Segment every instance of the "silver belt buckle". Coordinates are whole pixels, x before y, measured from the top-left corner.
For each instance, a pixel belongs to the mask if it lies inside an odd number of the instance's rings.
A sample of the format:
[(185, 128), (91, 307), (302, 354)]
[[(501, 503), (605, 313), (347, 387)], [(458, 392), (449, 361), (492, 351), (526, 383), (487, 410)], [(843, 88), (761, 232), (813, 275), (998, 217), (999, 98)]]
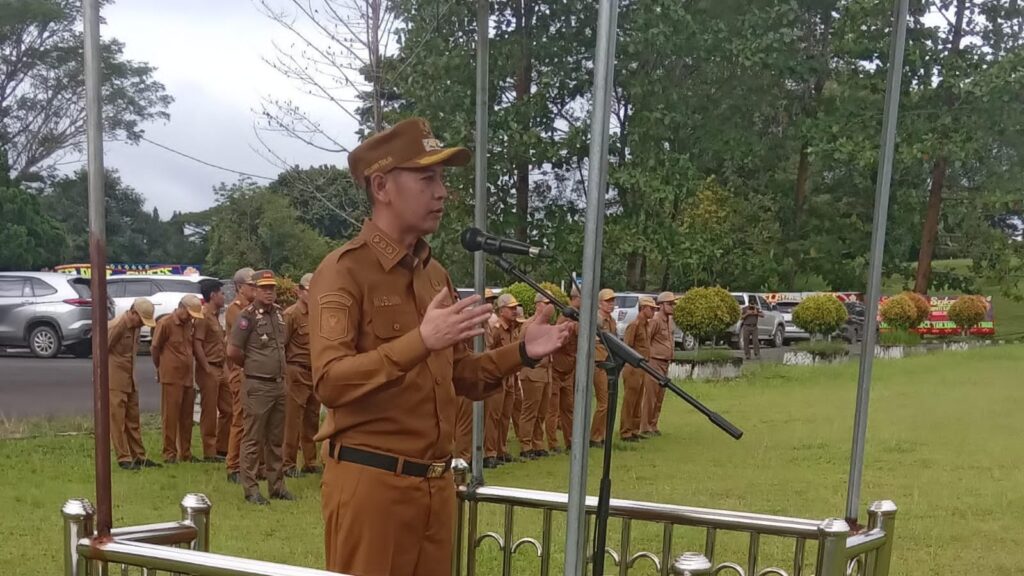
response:
[(427, 478), (439, 478), (443, 476), (445, 472), (446, 468), (446, 462), (436, 462), (430, 464), (427, 473)]

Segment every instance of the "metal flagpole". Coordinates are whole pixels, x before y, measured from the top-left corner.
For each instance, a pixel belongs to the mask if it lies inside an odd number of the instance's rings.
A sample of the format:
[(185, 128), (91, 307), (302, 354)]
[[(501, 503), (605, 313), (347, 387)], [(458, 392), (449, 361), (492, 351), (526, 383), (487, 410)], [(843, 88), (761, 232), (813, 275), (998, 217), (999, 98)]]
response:
[[(487, 231), (487, 180), (488, 118), (488, 86), (489, 0), (477, 0), (477, 58), (476, 81), (476, 126), (475, 149), (475, 198), (474, 225), (482, 231)], [(478, 401), (473, 404), (473, 440), (472, 467), (473, 485), (483, 485), (484, 402)], [(474, 254), (474, 287), (476, 292), (482, 295), (485, 289), (486, 279), (485, 255), (481, 250)], [(482, 353), (485, 348), (484, 340), (481, 335), (475, 339), (475, 350)]]
[(583, 258), (583, 280), (576, 367), (574, 419), (572, 435), (571, 462), (564, 572), (565, 576), (583, 575), (587, 549), (586, 534), (587, 453), (589, 448), (589, 432), (597, 303), (601, 280), (601, 263), (610, 113), (618, 4), (616, 0), (601, 0), (599, 6), (594, 71), (593, 104), (591, 120), (591, 136), (588, 167), (587, 201)]
[(83, 0), (84, 41), (84, 69), (86, 94), (87, 126), (88, 202), (92, 303), (91, 310), (94, 402), (96, 509), (96, 529), (98, 537), (108, 537), (112, 526), (110, 450), (107, 315), (105, 208), (101, 76), (101, 61), (99, 0)]
[(856, 525), (860, 498), (871, 380), (876, 341), (878, 302), (880, 298), (882, 266), (883, 261), (895, 142), (905, 47), (909, 0), (894, 0), (893, 22), (884, 108), (871, 242), (869, 273), (866, 297), (865, 331), (860, 358), (857, 396), (847, 495), (846, 520), (852, 525)]

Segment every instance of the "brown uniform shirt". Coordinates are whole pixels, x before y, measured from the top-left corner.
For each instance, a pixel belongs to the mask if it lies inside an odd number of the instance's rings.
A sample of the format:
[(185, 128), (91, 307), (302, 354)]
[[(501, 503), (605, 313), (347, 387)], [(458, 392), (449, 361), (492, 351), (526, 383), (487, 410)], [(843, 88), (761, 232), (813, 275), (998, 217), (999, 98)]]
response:
[(249, 305), (244, 302), (239, 295), (226, 309), (225, 314), (225, 342), (230, 342), (231, 333), (237, 322), (238, 316), (244, 308), (245, 308)]
[(217, 316), (212, 314), (208, 310), (204, 310), (204, 319), (194, 321), (194, 335), (197, 346), (201, 346), (206, 356), (207, 360), (210, 364), (221, 364), (225, 358), (225, 334)]
[(265, 378), (283, 379), (285, 368), (285, 323), (281, 307), (275, 304), (267, 308), (254, 303), (242, 310), (231, 332), (230, 343), (244, 351), (244, 375)]
[(648, 327), (650, 338), (651, 358), (667, 361), (673, 359), (675, 347), (674, 340), (674, 321), (672, 317), (658, 310), (652, 320), (648, 323)]
[(109, 369), (109, 384), (110, 390), (129, 392), (135, 389), (134, 374), (134, 364), (138, 346), (139, 336), (141, 328), (129, 328), (124, 313), (111, 323), (108, 331)]
[[(540, 382), (550, 381), (551, 377), (551, 365), (550, 356), (545, 356), (533, 367), (523, 367), (520, 372), (520, 377), (533, 381)], [(530, 318), (520, 326), (515, 340), (521, 340), (526, 332), (527, 327), (537, 320), (535, 316)]]
[[(551, 356), (551, 362), (553, 371), (562, 375), (569, 375), (575, 368), (577, 356), (578, 334), (577, 330), (573, 329), (568, 336), (562, 347)], [(560, 316), (556, 324), (560, 324), (574, 321), (564, 316)]]
[[(610, 314), (607, 314), (598, 309), (598, 327), (614, 335), (618, 334), (616, 323)], [(595, 356), (594, 358), (596, 362), (603, 362), (608, 359), (609, 353), (598, 337), (595, 341)]]
[(193, 382), (193, 346), (194, 332), (192, 320), (179, 321), (174, 313), (161, 317), (154, 329), (151, 345), (151, 355), (159, 357), (160, 361), (158, 376), (161, 384), (174, 384), (192, 386)]
[(466, 342), (442, 351), (428, 352), (418, 328), (430, 301), (438, 292), (447, 290), (453, 303), (456, 297), (447, 272), (430, 254), (429, 246), (421, 240), (411, 254), (386, 235), (375, 223), (367, 219), (359, 236), (327, 256), (315, 272), (310, 293), (311, 358), (316, 395), (331, 412), (316, 440), (332, 438), (337, 442), (423, 460), (440, 460), (452, 455), (458, 394), (478, 401), (500, 388), (503, 378), (522, 366), (517, 345), (482, 354), (471, 354)]
[(651, 355), (648, 321), (639, 315), (635, 320), (628, 325), (624, 337), (624, 342), (640, 354), (646, 359), (650, 359)]
[(284, 311), (286, 342), (286, 360), (288, 364), (296, 364), (308, 368), (310, 364), (309, 331), (309, 306), (304, 302), (300, 300)]

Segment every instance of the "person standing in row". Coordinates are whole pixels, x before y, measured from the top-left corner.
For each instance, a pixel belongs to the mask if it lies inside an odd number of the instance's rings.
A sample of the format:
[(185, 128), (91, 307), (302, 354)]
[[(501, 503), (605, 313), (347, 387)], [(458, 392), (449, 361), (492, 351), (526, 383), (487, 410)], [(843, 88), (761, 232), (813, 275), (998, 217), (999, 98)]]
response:
[[(463, 396), (459, 396), (456, 419), (455, 434), (455, 456), (468, 462), (472, 461), (473, 437), (473, 401)], [(493, 309), (494, 303), (497, 297), (491, 288), (486, 288), (484, 295), (484, 301)], [(485, 326), (484, 342), (486, 348), (493, 322), (490, 318)], [(492, 319), (495, 317), (492, 311)]]
[[(240, 462), (241, 444), (244, 433), (243, 401), (242, 392), (243, 369), (228, 357), (225, 365), (227, 373), (232, 403), (232, 415), (226, 459), (227, 477), (229, 482), (240, 484)], [(246, 267), (238, 270), (233, 277), (236, 294), (235, 298), (225, 311), (225, 343), (230, 342), (231, 334), (241, 312), (253, 302), (255, 295), (255, 288), (252, 277), (255, 272), (252, 268)]]
[[(484, 467), (494, 469), (502, 463), (513, 461), (507, 450), (508, 420), (510, 416), (514, 399), (514, 389), (518, 384), (515, 373), (503, 378), (501, 390), (485, 399), (485, 412)], [(516, 341), (518, 332), (517, 314), (516, 310), (519, 304), (515, 297), (509, 293), (504, 293), (496, 300), (497, 323), (490, 329), (487, 350), (498, 350)]]
[(200, 425), (204, 462), (225, 462), (232, 415), (232, 399), (227, 377), (224, 369), (225, 351), (225, 336), (219, 318), (225, 302), (221, 281), (213, 279), (200, 281), (200, 288), (205, 302), (202, 320), (196, 320), (194, 332), (194, 347), (196, 362), (196, 381), (199, 388), (201, 412)]
[[(674, 340), (675, 329), (674, 316), (676, 297), (672, 292), (662, 292), (657, 298), (658, 310), (649, 324), (651, 357), (650, 364), (654, 369), (663, 374), (667, 374), (669, 364), (673, 358), (675, 349)], [(644, 383), (644, 421), (641, 427), (641, 437), (660, 436), (659, 421), (665, 390), (654, 378), (645, 374)]]
[[(532, 459), (547, 456), (548, 452), (544, 448), (544, 431), (551, 385), (551, 367), (550, 356), (545, 356), (536, 366), (523, 368), (519, 373), (520, 383), (523, 393), (523, 404), (519, 427), (520, 457), (527, 459)], [(551, 319), (554, 310), (553, 306), (545, 296), (536, 293), (535, 300), (535, 313), (522, 325), (520, 336), (524, 335), (531, 324)]]
[[(285, 324), (286, 379), (287, 389), (283, 465), (285, 475), (289, 477), (300, 477), (308, 473), (318, 473), (322, 470), (318, 465), (314, 438), (319, 427), (320, 403), (314, 394), (310, 361), (308, 292), (312, 279), (312, 273), (303, 275), (296, 289), (298, 300), (284, 312)], [(301, 446), (304, 467), (297, 471), (298, 450)]]
[[(515, 438), (521, 438), (520, 427), (523, 404), (523, 394), (522, 383), (518, 373), (514, 376), (513, 399), (510, 410), (503, 414), (503, 419), (502, 423), (504, 432), (506, 439), (502, 441), (507, 444), (507, 440), (510, 424)], [(521, 303), (516, 309), (516, 330), (518, 335), (526, 321), (523, 307)], [(505, 462), (511, 462), (514, 460), (511, 455), (506, 455)]]
[[(551, 356), (552, 380), (547, 415), (547, 434), (549, 451), (559, 453), (557, 434), (560, 428), (566, 450), (571, 449), (574, 401), (574, 385), (578, 329), (578, 324), (567, 317), (559, 316), (557, 324), (569, 324), (570, 332), (563, 346)], [(579, 291), (573, 286), (569, 304), (578, 311), (581, 304)]]
[(166, 463), (197, 462), (191, 452), (191, 446), (195, 392), (193, 372), (194, 356), (193, 350), (194, 338), (194, 321), (204, 319), (201, 300), (191, 293), (182, 298), (176, 310), (160, 319), (155, 326), (151, 344), (151, 354), (162, 390), (161, 407), (163, 430), (163, 456)]
[(110, 416), (110, 436), (119, 467), (128, 470), (161, 466), (147, 458), (141, 434), (138, 388), (134, 378), (134, 366), (142, 326), (155, 327), (153, 305), (148, 299), (138, 298), (133, 303), (129, 310), (118, 317), (110, 324), (108, 335), (109, 396)]
[(355, 239), (328, 255), (317, 269), (311, 289), (311, 346), (316, 393), (333, 414), (317, 436), (328, 443), (328, 456), (322, 484), (327, 570), (362, 576), (431, 576), (448, 572), (451, 566), (456, 506), (455, 486), (450, 472), (457, 394), (479, 401), (501, 389), (503, 379), (560, 347), (568, 328), (534, 323), (521, 341), (487, 353), (471, 354), (468, 342), (482, 334), (490, 311), (477, 295), (459, 301), (446, 270), (433, 256), (424, 238), (438, 231), (447, 194), (443, 176), (444, 165), (466, 165), (472, 156), (465, 148), (443, 148), (424, 119), (409, 119), (367, 139), (347, 156), (351, 175), (367, 193), (372, 215)]
[[(638, 368), (627, 365), (622, 372), (624, 396), (620, 421), (620, 438), (626, 442), (637, 442), (640, 438), (640, 432), (643, 413), (643, 402), (645, 373)], [(625, 333), (624, 342), (647, 360), (650, 359), (649, 323), (652, 318), (657, 307), (654, 299), (644, 296), (639, 299), (639, 311), (636, 319), (628, 325)]]
[[(595, 366), (593, 380), (596, 403), (596, 407), (591, 425), (590, 442), (590, 447), (602, 447), (606, 437), (607, 428), (608, 394), (608, 374), (605, 365), (615, 360), (609, 357), (609, 352), (599, 338), (595, 342)], [(614, 308), (615, 300), (615, 292), (608, 288), (600, 290), (598, 297), (598, 328), (616, 335), (616, 324), (611, 315)]]
[(758, 331), (758, 320), (764, 316), (763, 312), (752, 302), (749, 306), (744, 309), (741, 318), (740, 336), (743, 350), (746, 359), (751, 359), (751, 347), (753, 347), (753, 351), (756, 358), (760, 358), (760, 343)]
[(294, 496), (286, 490), (282, 466), (282, 449), (285, 419), (285, 321), (280, 307), (275, 303), (277, 282), (272, 270), (260, 270), (251, 277), (256, 286), (256, 300), (239, 314), (237, 322), (232, 331), (227, 353), (235, 364), (243, 367), (244, 432), (241, 460), (241, 475), (246, 502), (265, 506), (268, 502), (261, 494), (258, 483), (259, 455), (263, 454), (270, 499), (295, 500)]

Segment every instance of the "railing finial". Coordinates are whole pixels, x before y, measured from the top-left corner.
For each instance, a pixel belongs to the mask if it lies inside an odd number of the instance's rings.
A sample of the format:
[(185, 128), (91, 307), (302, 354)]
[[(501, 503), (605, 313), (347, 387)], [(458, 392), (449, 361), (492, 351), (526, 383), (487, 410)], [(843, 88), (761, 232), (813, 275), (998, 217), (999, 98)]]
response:
[(672, 567), (672, 574), (675, 576), (702, 576), (712, 574), (712, 564), (704, 555), (697, 552), (686, 552), (674, 560)]

